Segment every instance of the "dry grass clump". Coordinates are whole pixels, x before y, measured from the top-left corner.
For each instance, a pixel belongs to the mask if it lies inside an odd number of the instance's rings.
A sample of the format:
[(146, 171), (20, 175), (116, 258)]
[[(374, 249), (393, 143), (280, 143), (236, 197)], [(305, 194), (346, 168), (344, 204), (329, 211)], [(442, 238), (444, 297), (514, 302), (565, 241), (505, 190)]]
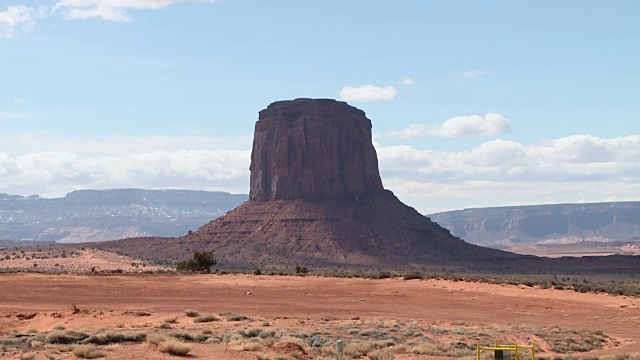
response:
[(78, 345), (73, 348), (73, 353), (76, 357), (86, 359), (93, 359), (106, 356), (102, 352), (98, 350), (96, 346), (92, 344), (81, 344), (83, 345)]
[(33, 360), (35, 358), (35, 354), (33, 353), (22, 353), (19, 357), (20, 360)]
[(203, 316), (200, 316), (193, 319), (194, 323), (203, 323), (210, 322), (219, 321), (221, 320), (217, 317), (213, 315), (207, 315)]
[(124, 332), (124, 333), (108, 331), (108, 332), (101, 333), (93, 335), (83, 341), (85, 343), (89, 343), (99, 345), (105, 345), (109, 344), (126, 342), (139, 343), (145, 341), (147, 334), (142, 332), (130, 333)]
[(232, 335), (229, 342), (234, 349), (238, 351), (255, 351), (271, 347), (275, 344), (277, 340), (275, 331), (270, 329), (268, 330), (258, 327), (251, 327), (253, 328), (237, 330), (235, 334)]
[[(383, 356), (381, 350), (395, 345), (396, 344), (392, 341), (363, 340), (365, 341), (353, 341), (345, 342), (344, 348), (343, 359), (349, 359), (360, 358), (364, 356), (369, 356), (369, 354), (376, 356)], [(337, 356), (336, 347), (334, 343), (328, 343), (319, 349), (320, 355), (330, 358), (336, 358)], [(390, 349), (386, 352), (392, 355)], [(389, 359), (388, 355), (385, 359)]]
[(146, 338), (146, 342), (153, 345), (158, 345), (162, 342), (169, 340), (172, 337), (168, 335), (163, 333), (150, 333), (152, 334), (148, 334)]
[(65, 326), (63, 324), (59, 323), (58, 323), (54, 325), (52, 329), (58, 331), (65, 330)]
[(71, 344), (78, 343), (92, 336), (86, 332), (78, 330), (67, 330), (65, 331), (55, 331), (48, 334), (46, 336), (44, 339), (45, 342), (51, 344)]
[(188, 344), (172, 336), (166, 334), (158, 333), (152, 333), (147, 335), (146, 342), (152, 345), (158, 346), (158, 347), (161, 352), (168, 353), (172, 355), (182, 356), (187, 354), (191, 351), (192, 347)]
[(291, 359), (289, 357), (275, 354), (262, 352), (260, 353), (255, 353), (257, 360), (287, 360)]
[(157, 326), (157, 328), (162, 329), (172, 329), (172, 328), (171, 324), (167, 322), (165, 322), (161, 323), (161, 324)]
[(159, 349), (161, 352), (168, 353), (172, 355), (182, 356), (188, 354), (192, 350), (192, 346), (180, 340), (174, 338), (170, 338), (158, 344)]
[(177, 317), (171, 317), (164, 320), (165, 323), (173, 324), (177, 323)]
[(250, 320), (250, 318), (244, 315), (240, 314), (239, 314), (228, 313), (224, 315), (226, 316), (228, 321), (239, 321)]
[(473, 350), (469, 348), (466, 344), (459, 342), (450, 342), (445, 344), (443, 343), (424, 343), (413, 346), (407, 348), (407, 352), (410, 353), (422, 355), (440, 356), (457, 357), (461, 357), (468, 356), (473, 354)]
[(192, 309), (188, 309), (184, 311), (184, 312), (187, 317), (196, 317), (200, 316), (200, 313), (197, 311)]

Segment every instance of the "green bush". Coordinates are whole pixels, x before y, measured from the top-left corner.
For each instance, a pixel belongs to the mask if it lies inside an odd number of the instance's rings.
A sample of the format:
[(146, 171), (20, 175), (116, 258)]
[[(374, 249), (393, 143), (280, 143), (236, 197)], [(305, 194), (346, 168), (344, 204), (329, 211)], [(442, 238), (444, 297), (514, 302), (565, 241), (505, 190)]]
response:
[(192, 259), (186, 261), (182, 261), (178, 264), (177, 269), (178, 271), (201, 272), (205, 272), (210, 273), (210, 268), (218, 263), (214, 257), (213, 252), (207, 251), (203, 251), (201, 252), (195, 252)]

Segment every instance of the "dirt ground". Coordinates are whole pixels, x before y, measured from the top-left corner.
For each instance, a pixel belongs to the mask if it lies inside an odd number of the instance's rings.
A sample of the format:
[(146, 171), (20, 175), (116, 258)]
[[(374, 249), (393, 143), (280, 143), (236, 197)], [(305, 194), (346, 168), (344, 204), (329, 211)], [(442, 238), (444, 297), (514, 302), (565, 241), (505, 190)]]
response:
[(44, 246), (37, 247), (4, 249), (0, 251), (0, 270), (14, 271), (18, 268), (22, 271), (36, 270), (40, 272), (67, 273), (75, 273), (108, 272), (117, 271), (129, 273), (139, 273), (162, 270), (172, 270), (171, 268), (134, 259), (130, 257), (113, 253), (90, 248), (55, 248)]
[[(400, 278), (379, 280), (316, 277), (233, 275), (91, 275), (0, 274), (0, 338), (50, 332), (54, 329), (80, 329), (92, 333), (106, 330), (154, 332), (165, 320), (172, 318), (170, 329), (215, 333), (228, 333), (253, 326), (286, 331), (290, 333), (320, 331), (328, 333), (349, 329), (354, 333), (370, 328), (406, 331), (410, 325), (414, 329), (441, 329), (442, 336), (430, 335), (438, 341), (451, 340), (454, 333), (466, 334), (467, 343), (475, 338), (467, 334), (482, 334), (481, 341), (492, 341), (493, 335), (523, 343), (537, 342), (541, 353), (551, 354), (550, 345), (535, 334), (551, 329), (563, 337), (572, 329), (603, 333), (610, 337), (603, 349), (577, 355), (598, 355), (640, 352), (640, 299), (602, 294), (585, 294), (561, 290), (443, 280), (404, 280)], [(256, 351), (244, 351), (239, 344), (227, 344), (223, 342), (216, 344), (192, 343), (193, 348), (187, 357), (202, 359), (257, 359)], [(120, 343), (102, 347), (107, 359), (167, 359), (176, 357), (159, 352), (153, 345), (145, 343), (130, 344)], [(33, 350), (34, 359), (76, 359), (68, 349)], [(209, 323), (194, 323), (193, 319), (184, 314), (187, 309), (197, 310), (201, 315), (214, 314), (221, 320)], [(19, 359), (26, 350), (8, 350), (0, 358)], [(431, 359), (435, 357), (424, 355), (395, 355), (395, 359)], [(247, 315), (247, 320), (232, 321), (229, 314)], [(509, 332), (517, 330), (518, 334), (511, 336)]]

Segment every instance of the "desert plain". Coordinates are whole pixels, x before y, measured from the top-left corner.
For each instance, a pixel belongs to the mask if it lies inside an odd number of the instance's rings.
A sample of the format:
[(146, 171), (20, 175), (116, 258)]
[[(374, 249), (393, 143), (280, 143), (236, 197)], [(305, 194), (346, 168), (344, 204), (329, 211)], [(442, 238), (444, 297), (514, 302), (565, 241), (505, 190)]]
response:
[[(342, 339), (345, 344), (345, 359), (441, 359), (455, 357), (475, 358), (477, 342), (485, 346), (497, 343), (536, 344), (536, 358), (617, 356), (621, 358), (640, 352), (640, 298), (589, 293), (515, 285), (433, 279), (423, 280), (345, 278), (240, 274), (122, 274), (100, 275), (22, 273), (0, 274), (0, 358), (5, 359), (77, 359), (74, 349), (78, 343), (87, 343), (106, 359), (169, 359), (178, 357), (161, 351), (153, 336), (176, 337), (192, 348), (184, 358), (203, 359), (335, 359), (335, 340)], [(483, 352), (483, 358), (492, 358), (494, 353)]]

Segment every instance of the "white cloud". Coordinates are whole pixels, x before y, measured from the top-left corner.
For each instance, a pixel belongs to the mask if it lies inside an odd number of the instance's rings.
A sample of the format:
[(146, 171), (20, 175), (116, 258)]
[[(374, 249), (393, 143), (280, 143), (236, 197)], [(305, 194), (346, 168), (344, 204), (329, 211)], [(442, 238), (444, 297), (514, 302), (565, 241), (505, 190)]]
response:
[(400, 198), (426, 213), (431, 212), (477, 206), (501, 206), (509, 204), (539, 204), (547, 202), (604, 201), (612, 199), (636, 199), (640, 193), (640, 134), (608, 139), (585, 135), (574, 135), (566, 137), (525, 145), (514, 141), (498, 139), (489, 141), (471, 149), (457, 152), (442, 152), (420, 149), (405, 145), (397, 146), (381, 146), (376, 144), (382, 177), (385, 185), (398, 194)]
[(383, 88), (372, 85), (363, 85), (359, 87), (354, 87), (346, 86), (341, 89), (339, 94), (342, 99), (346, 101), (362, 102), (371, 101), (382, 101), (394, 99), (396, 95), (396, 89), (392, 86), (388, 86)]
[(77, 189), (95, 188), (96, 189), (134, 187), (155, 189), (160, 188), (175, 188), (221, 190), (244, 193), (248, 190), (250, 150), (180, 150), (172, 152), (160, 151), (133, 154), (125, 156), (81, 156), (75, 153), (51, 151), (30, 153), (18, 156), (11, 156), (5, 153), (0, 154), (0, 192), (19, 187), (32, 189), (28, 193), (39, 193), (46, 196), (59, 196), (67, 192)]
[(12, 38), (24, 33), (31, 31), (35, 26), (37, 18), (42, 18), (46, 12), (46, 8), (42, 7), (37, 9), (22, 5), (17, 6), (8, 6), (5, 11), (0, 11), (0, 37)]
[(488, 74), (489, 73), (485, 70), (466, 70), (462, 75), (463, 77), (468, 78), (474, 78)]
[(406, 77), (402, 79), (401, 84), (406, 85), (413, 85), (415, 82), (412, 78), (408, 77)]
[(131, 21), (132, 17), (128, 14), (128, 10), (157, 9), (161, 9), (173, 4), (179, 3), (200, 2), (213, 2), (213, 0), (60, 0), (53, 6), (53, 10), (61, 9), (64, 19), (76, 19), (99, 18), (109, 21), (120, 22), (126, 22)]
[(74, 153), (82, 157), (110, 156), (115, 157), (127, 156), (133, 154), (146, 153), (151, 150), (156, 151), (176, 152), (183, 149), (206, 150), (224, 149), (229, 150), (243, 150), (251, 147), (252, 141), (252, 133), (234, 137), (215, 137), (196, 134), (178, 135), (171, 136), (167, 135), (144, 135), (140, 136), (113, 134), (100, 136), (80, 134), (71, 134), (64, 132), (31, 132), (6, 132), (0, 133), (0, 144), (2, 144), (2, 150), (10, 154), (21, 154), (50, 151)]
[(438, 125), (416, 124), (411, 124), (406, 128), (400, 131), (395, 131), (382, 135), (387, 137), (406, 138), (432, 136), (445, 137), (468, 136), (488, 136), (511, 132), (510, 126), (506, 118), (499, 114), (495, 113), (488, 113), (483, 116), (478, 115), (458, 116), (447, 120), (443, 123)]
[(96, 137), (43, 132), (39, 133), (0, 133), (0, 143), (4, 144), (0, 157), (0, 192), (15, 193), (25, 195), (37, 193), (43, 196), (60, 196), (72, 190), (91, 188), (99, 189), (131, 187), (152, 188), (176, 188), (218, 190), (240, 193), (248, 193), (251, 137), (242, 137), (225, 139), (198, 135), (170, 136), (123, 136), (115, 135)]
[[(404, 201), (426, 214), (438, 211), (468, 207), (586, 201), (638, 200), (640, 192), (640, 135), (611, 138), (603, 138), (587, 135), (574, 135), (530, 144), (504, 139), (494, 139), (461, 151), (441, 151), (407, 145), (385, 146), (375, 144), (379, 159), (379, 166), (384, 184)], [(25, 195), (60, 196), (72, 190), (91, 188), (97, 189), (133, 187), (148, 188), (179, 188), (229, 191), (248, 194), (251, 135), (230, 139), (196, 135), (172, 136), (124, 136), (114, 135), (98, 137), (51, 133), (22, 134), (18, 133), (0, 133), (0, 192)]]

